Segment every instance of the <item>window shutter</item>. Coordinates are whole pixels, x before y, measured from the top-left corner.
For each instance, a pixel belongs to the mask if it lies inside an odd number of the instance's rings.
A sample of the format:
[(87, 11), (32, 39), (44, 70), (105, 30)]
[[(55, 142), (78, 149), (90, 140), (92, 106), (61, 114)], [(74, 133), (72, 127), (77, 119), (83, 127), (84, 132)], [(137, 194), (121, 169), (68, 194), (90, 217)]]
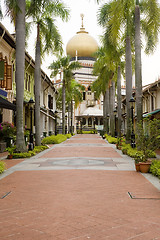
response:
[(12, 66), (11, 65), (7, 65), (7, 77), (6, 86), (6, 90), (12, 90)]
[(0, 61), (0, 81), (4, 80), (4, 61)]

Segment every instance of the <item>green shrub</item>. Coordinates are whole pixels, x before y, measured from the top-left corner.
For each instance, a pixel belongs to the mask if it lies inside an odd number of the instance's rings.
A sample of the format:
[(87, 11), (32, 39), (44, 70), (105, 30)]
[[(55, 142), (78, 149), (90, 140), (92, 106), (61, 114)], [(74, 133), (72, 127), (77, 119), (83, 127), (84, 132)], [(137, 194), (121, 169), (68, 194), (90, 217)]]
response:
[(153, 175), (158, 177), (159, 179), (160, 177), (160, 161), (158, 160), (154, 160), (151, 165), (150, 167), (150, 171)]
[(137, 153), (137, 149), (135, 148), (130, 147), (129, 149), (128, 147), (127, 154), (128, 155), (133, 158), (135, 158), (135, 157)]
[(71, 138), (73, 136), (70, 134), (66, 134), (67, 139)]
[(156, 153), (154, 151), (150, 150), (148, 152), (148, 157), (151, 158), (156, 158)]
[(14, 159), (21, 158), (29, 158), (35, 155), (36, 154), (32, 151), (28, 151), (30, 152), (18, 153), (14, 153), (13, 156)]
[(54, 135), (43, 138), (42, 143), (43, 144), (58, 144), (66, 140), (67, 138), (67, 136), (62, 134), (59, 134), (55, 136), (56, 135)]
[(130, 144), (125, 144), (123, 141), (122, 146), (122, 148), (121, 149), (123, 153), (123, 154), (127, 154), (127, 153), (130, 148)]
[(136, 155), (134, 157), (135, 163), (143, 162), (145, 159), (145, 157), (143, 153), (144, 152), (138, 151), (134, 154)]
[[(137, 148), (132, 148), (130, 144), (127, 144), (123, 143), (122, 146), (122, 152), (133, 158), (134, 158), (134, 159), (136, 162), (145, 161), (145, 157), (143, 151), (138, 151)], [(155, 158), (156, 157), (156, 153), (154, 151), (150, 150), (148, 155), (150, 159), (151, 158)]]
[(77, 134), (82, 134), (82, 132), (79, 128), (79, 130), (77, 130)]
[(44, 146), (40, 145), (42, 146), (35, 146), (33, 150), (34, 151), (30, 151), (22, 153), (13, 153), (13, 157), (14, 159), (21, 158), (29, 158), (35, 155), (40, 152), (45, 150), (48, 149), (48, 146)]
[(77, 129), (77, 134), (96, 134), (97, 132), (97, 130), (84, 131), (82, 130), (81, 132), (80, 128), (78, 131)]
[(40, 145), (42, 146), (35, 146), (33, 150), (33, 152), (38, 153), (47, 149), (48, 149), (48, 146), (43, 145), (45, 146)]
[(144, 127), (142, 122), (138, 124), (137, 125), (136, 143), (138, 150), (142, 151), (144, 155), (144, 161), (145, 161), (149, 160), (147, 159), (153, 156), (154, 154), (153, 155), (154, 150), (158, 149), (160, 145), (160, 137), (159, 139), (160, 133), (160, 120), (155, 119), (151, 120), (149, 119), (145, 119), (144, 123)]
[(0, 174), (4, 172), (5, 168), (6, 170), (5, 163), (3, 161), (0, 161)]
[(111, 135), (105, 134), (105, 137), (109, 143), (114, 144), (118, 143), (117, 142), (117, 138), (113, 137), (109, 136)]

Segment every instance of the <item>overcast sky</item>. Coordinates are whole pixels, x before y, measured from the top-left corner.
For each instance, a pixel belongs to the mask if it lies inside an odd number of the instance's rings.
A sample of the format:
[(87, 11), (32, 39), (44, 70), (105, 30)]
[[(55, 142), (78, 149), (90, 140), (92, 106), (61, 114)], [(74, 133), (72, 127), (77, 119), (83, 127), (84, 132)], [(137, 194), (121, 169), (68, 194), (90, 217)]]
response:
[[(71, 10), (70, 14), (71, 14), (70, 20), (66, 23), (62, 22), (58, 19), (57, 20), (57, 24), (59, 31), (62, 36), (63, 41), (65, 50), (66, 45), (70, 38), (74, 36), (81, 26), (81, 19), (80, 14), (83, 13), (84, 15), (84, 26), (86, 30), (92, 36), (97, 40), (98, 44), (100, 44), (99, 37), (102, 33), (102, 29), (97, 25), (97, 12), (100, 7), (102, 4), (103, 3), (107, 1), (103, 0), (101, 1), (101, 5), (96, 4), (96, 0), (64, 0), (64, 1), (70, 9)], [(155, 81), (160, 77), (160, 44), (159, 44), (154, 54), (149, 56), (147, 56), (142, 52), (142, 75), (143, 85), (145, 85)], [(48, 67), (52, 61), (53, 57), (54, 56), (50, 56), (45, 58), (45, 60), (43, 60), (42, 68), (50, 77), (50, 72), (48, 69)], [(14, 30), (14, 27), (10, 24), (10, 20), (6, 17), (2, 20), (2, 23), (8, 30), (11, 34)], [(29, 42), (29, 46), (27, 50), (30, 55), (34, 58), (34, 35), (32, 35), (32, 37)], [(3, 4), (4, 0), (0, 0), (2, 4), (3, 10), (4, 10)]]

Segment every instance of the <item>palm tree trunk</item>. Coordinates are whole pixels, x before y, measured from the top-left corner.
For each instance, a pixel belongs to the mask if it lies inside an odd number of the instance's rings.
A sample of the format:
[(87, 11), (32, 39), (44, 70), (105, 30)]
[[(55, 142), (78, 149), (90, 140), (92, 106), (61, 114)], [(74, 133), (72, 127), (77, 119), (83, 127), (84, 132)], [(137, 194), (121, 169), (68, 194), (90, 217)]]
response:
[(131, 114), (130, 105), (129, 101), (132, 95), (132, 62), (131, 49), (130, 36), (126, 36), (126, 70), (125, 68), (126, 74), (126, 115), (126, 128), (127, 126), (126, 133), (126, 142), (128, 143), (130, 142), (131, 132)]
[(68, 133), (70, 133), (70, 122), (71, 116), (70, 118), (71, 114), (71, 102), (69, 102), (68, 105)]
[(41, 145), (40, 128), (40, 99), (41, 81), (41, 51), (40, 46), (39, 29), (39, 25), (37, 25), (37, 40), (36, 45), (35, 62), (35, 144), (36, 146), (40, 146)]
[(142, 118), (143, 111), (142, 108), (142, 77), (141, 56), (141, 44), (140, 27), (140, 10), (139, 5), (136, 5), (135, 8), (135, 76), (136, 94), (136, 105), (137, 119), (137, 123), (141, 122)]
[(71, 135), (73, 135), (73, 100), (71, 100)]
[(110, 88), (110, 130), (111, 136), (113, 136), (114, 138), (115, 132), (115, 125), (114, 116), (115, 100), (115, 83), (116, 82), (112, 81), (112, 84)]
[(110, 106), (109, 105), (109, 88), (108, 85), (105, 93), (105, 99), (106, 113), (106, 131), (108, 135), (109, 133), (109, 112), (110, 114), (109, 110)]
[(18, 5), (20, 9), (17, 14), (16, 19), (16, 71), (15, 75), (16, 83), (16, 125), (17, 129), (16, 142), (16, 151), (21, 152), (26, 152), (27, 150), (25, 143), (24, 136), (23, 114), (23, 110), (24, 90), (24, 81), (25, 61), (25, 0), (17, 0)]
[(118, 66), (118, 70), (117, 83), (117, 94), (118, 110), (118, 136), (120, 139), (121, 135), (121, 131), (122, 117), (121, 105), (122, 101), (121, 90), (121, 70), (120, 66)]
[(105, 101), (106, 97), (106, 93), (104, 94), (103, 95), (103, 122), (104, 130), (103, 128), (104, 132), (107, 132), (107, 128), (106, 115), (106, 99)]
[(62, 134), (65, 134), (65, 81), (63, 77), (63, 79), (62, 94)]

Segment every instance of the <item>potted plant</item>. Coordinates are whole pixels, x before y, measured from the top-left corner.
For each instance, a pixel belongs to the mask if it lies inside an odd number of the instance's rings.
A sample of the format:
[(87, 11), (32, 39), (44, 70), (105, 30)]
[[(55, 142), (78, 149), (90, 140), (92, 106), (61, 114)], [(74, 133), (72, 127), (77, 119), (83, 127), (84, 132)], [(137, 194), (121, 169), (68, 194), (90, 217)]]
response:
[(142, 152), (138, 151), (137, 151), (134, 157), (136, 171), (139, 172), (140, 172), (140, 162), (141, 164), (144, 160), (144, 156)]
[(142, 123), (138, 124), (137, 123), (137, 128), (136, 141), (137, 149), (141, 152), (141, 156), (137, 157), (137, 159), (135, 160), (139, 161), (140, 167), (140, 171), (145, 173), (148, 172), (151, 164), (151, 159), (150, 161), (151, 154), (154, 150), (158, 149), (160, 145), (160, 120), (155, 119), (151, 120), (147, 119), (144, 122), (144, 128)]
[(15, 145), (14, 147), (10, 147), (6, 148), (6, 152), (7, 150), (8, 152), (9, 153), (7, 158), (10, 159), (14, 158), (13, 157), (13, 154), (15, 149)]

